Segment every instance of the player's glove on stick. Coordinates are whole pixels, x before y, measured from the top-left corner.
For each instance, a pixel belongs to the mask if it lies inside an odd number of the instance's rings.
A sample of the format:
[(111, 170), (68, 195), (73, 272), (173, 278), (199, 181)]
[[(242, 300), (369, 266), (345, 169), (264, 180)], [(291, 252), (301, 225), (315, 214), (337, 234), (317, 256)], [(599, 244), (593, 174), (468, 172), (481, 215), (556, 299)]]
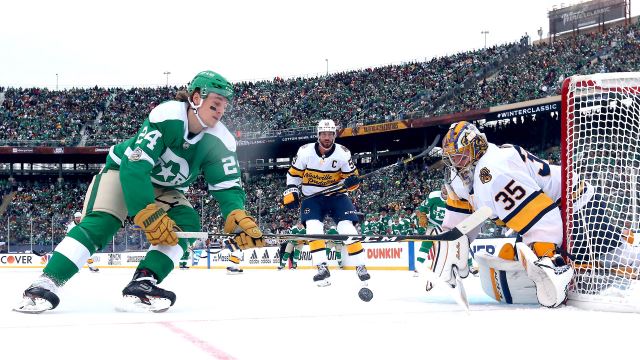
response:
[(357, 176), (353, 175), (344, 179), (343, 186), (348, 191), (352, 191), (356, 190), (359, 186), (361, 182), (360, 178)]
[(289, 186), (283, 193), (283, 199), (282, 201), (284, 206), (290, 209), (295, 209), (299, 207), (300, 201), (300, 194), (298, 188), (295, 186)]
[(178, 238), (174, 230), (177, 227), (175, 223), (167, 214), (164, 210), (154, 203), (148, 205), (137, 213), (134, 218), (134, 223), (140, 227), (144, 232), (149, 242), (153, 245), (166, 245), (173, 246), (178, 243)]
[(237, 246), (242, 250), (255, 247), (264, 247), (264, 242), (262, 232), (258, 227), (254, 218), (249, 215), (245, 210), (237, 209), (234, 210), (227, 216), (224, 227), (224, 232), (232, 234), (236, 234), (234, 240)]
[(417, 216), (418, 216), (418, 223), (420, 227), (427, 228), (428, 224), (428, 222), (427, 215), (424, 213), (420, 211)]

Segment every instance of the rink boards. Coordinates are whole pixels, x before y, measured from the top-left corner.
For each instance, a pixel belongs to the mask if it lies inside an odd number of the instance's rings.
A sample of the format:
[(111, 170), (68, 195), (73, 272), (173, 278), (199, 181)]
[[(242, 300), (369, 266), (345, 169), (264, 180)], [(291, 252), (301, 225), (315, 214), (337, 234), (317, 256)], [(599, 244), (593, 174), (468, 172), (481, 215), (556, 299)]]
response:
[[(379, 243), (363, 243), (365, 258), (365, 263), (370, 270), (414, 270), (417, 251), (420, 246), (419, 242), (383, 242)], [(263, 269), (276, 269), (280, 260), (280, 250), (276, 247), (266, 247), (246, 250), (242, 253), (240, 266), (244, 268)], [(147, 252), (138, 252), (104, 253), (97, 253), (92, 256), (95, 264), (101, 268), (136, 268)], [(39, 256), (33, 254), (11, 253), (0, 253), (0, 268), (43, 268), (47, 263), (51, 255)], [(195, 250), (190, 255), (188, 263), (190, 267), (208, 269), (223, 269), (230, 265), (229, 260), (230, 251), (224, 250), (215, 254), (207, 254), (205, 250)], [(514, 238), (487, 238), (483, 239), (476, 239), (471, 245), (470, 249), (471, 253), (484, 252), (494, 256), (505, 242), (514, 243)], [(308, 245), (304, 245), (298, 263), (298, 269), (312, 268), (311, 257)], [(330, 267), (338, 266), (335, 249), (332, 249), (328, 256)], [(346, 247), (342, 255), (345, 267), (349, 269), (355, 268), (346, 253)]]
[[(413, 269), (415, 258), (414, 251), (418, 249), (420, 243), (407, 242), (403, 243), (363, 243), (367, 267), (371, 269), (390, 270), (406, 270)], [(244, 268), (267, 269), (276, 269), (280, 260), (280, 252), (278, 247), (267, 247), (250, 249), (243, 252), (240, 265)], [(101, 268), (135, 268), (144, 257), (146, 252), (125, 252), (121, 253), (97, 253), (92, 256), (95, 264)], [(51, 255), (39, 256), (33, 254), (11, 253), (13, 254), (0, 253), (0, 268), (41, 268), (46, 265)], [(229, 253), (228, 249), (201, 259), (207, 254), (205, 250), (194, 250), (195, 255), (191, 254), (189, 261), (189, 266), (199, 268), (223, 269), (229, 266)], [(309, 249), (306, 244), (302, 250), (298, 264), (298, 268), (308, 268), (312, 267)], [(332, 249), (328, 257), (330, 266), (337, 266), (335, 249)], [(344, 265), (348, 268), (353, 266), (344, 248), (342, 256), (344, 260)]]

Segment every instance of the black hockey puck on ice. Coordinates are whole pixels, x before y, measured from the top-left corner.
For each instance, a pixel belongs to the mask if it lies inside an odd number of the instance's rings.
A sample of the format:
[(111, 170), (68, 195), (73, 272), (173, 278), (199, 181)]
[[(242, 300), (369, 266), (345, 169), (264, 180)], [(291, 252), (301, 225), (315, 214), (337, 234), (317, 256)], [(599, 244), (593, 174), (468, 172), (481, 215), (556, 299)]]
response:
[(373, 298), (373, 292), (368, 288), (364, 287), (360, 289), (358, 293), (359, 298), (363, 301), (368, 302)]

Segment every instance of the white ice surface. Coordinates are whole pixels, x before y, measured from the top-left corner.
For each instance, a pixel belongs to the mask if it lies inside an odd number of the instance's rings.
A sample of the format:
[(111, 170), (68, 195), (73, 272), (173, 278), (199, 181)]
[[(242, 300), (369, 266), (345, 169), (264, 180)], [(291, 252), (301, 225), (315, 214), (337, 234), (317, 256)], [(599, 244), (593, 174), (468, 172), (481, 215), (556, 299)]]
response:
[(406, 271), (372, 271), (370, 286), (375, 296), (369, 304), (358, 299), (359, 282), (354, 271), (332, 270), (332, 286), (317, 289), (312, 282), (313, 271), (246, 270), (244, 275), (228, 276), (223, 270), (175, 270), (161, 286), (177, 293), (177, 303), (166, 313), (120, 313), (113, 310), (120, 293), (131, 277), (134, 269), (103, 269), (95, 274), (84, 269), (62, 289), (60, 306), (52, 311), (37, 315), (11, 312), (24, 289), (41, 271), (4, 269), (0, 273), (0, 349), (4, 359), (138, 359), (490, 359), (614, 359), (625, 354), (625, 359), (636, 358), (640, 315), (589, 311), (568, 307), (549, 309), (532, 306), (499, 305), (483, 294), (478, 279), (470, 277), (465, 282), (471, 305), (469, 314), (458, 306), (444, 289), (424, 292), (424, 276), (416, 278)]

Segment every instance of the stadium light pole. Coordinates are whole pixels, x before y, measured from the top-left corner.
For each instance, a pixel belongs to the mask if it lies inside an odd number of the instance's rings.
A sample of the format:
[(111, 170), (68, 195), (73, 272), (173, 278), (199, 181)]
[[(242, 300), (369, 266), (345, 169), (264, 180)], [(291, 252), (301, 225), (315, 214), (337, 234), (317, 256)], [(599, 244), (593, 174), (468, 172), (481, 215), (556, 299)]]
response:
[(168, 87), (168, 77), (171, 73), (172, 72), (166, 71), (163, 73), (166, 77), (166, 87)]
[(328, 68), (329, 70), (328, 62), (328, 58), (325, 58), (326, 66), (326, 76), (328, 76)]
[(487, 34), (490, 32), (486, 30), (482, 31), (481, 30), (481, 34), (485, 35), (484, 36), (484, 47), (486, 50), (487, 42)]

